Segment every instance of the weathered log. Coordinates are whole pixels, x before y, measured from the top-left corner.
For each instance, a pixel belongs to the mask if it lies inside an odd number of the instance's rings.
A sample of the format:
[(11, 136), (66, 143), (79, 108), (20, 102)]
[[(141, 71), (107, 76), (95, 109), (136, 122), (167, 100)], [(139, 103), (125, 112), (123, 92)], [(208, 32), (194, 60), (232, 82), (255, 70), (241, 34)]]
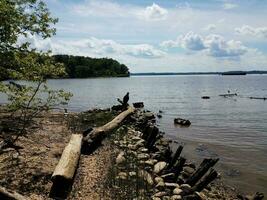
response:
[(206, 172), (218, 162), (219, 158), (215, 159), (204, 159), (202, 163), (201, 163), (199, 167), (192, 176), (187, 179), (186, 184), (188, 184), (192, 186), (194, 186), (202, 177)]
[(14, 191), (6, 189), (6, 188), (0, 186), (0, 199), (7, 200), (29, 200), (29, 198), (25, 197), (22, 195)]
[(151, 130), (148, 130), (149, 135), (148, 136), (147, 140), (146, 145), (148, 149), (151, 149), (157, 140), (157, 137), (159, 133), (159, 129), (155, 126), (153, 125), (148, 128)]
[(52, 181), (61, 180), (68, 182), (72, 180), (74, 176), (78, 163), (80, 157), (82, 144), (83, 135), (81, 134), (72, 134), (72, 135), (68, 144), (65, 148), (59, 161), (59, 162), (56, 167), (53, 174), (52, 175)]
[(201, 180), (200, 181), (200, 182), (195, 185), (192, 189), (194, 191), (200, 192), (201, 191), (210, 183), (215, 179), (218, 177), (218, 173), (213, 169), (212, 168), (207, 176), (206, 176)]
[(174, 178), (175, 180), (176, 182), (178, 178), (178, 177), (181, 172), (186, 161), (186, 159), (182, 157), (180, 157), (173, 167), (173, 171), (175, 174)]
[(83, 139), (85, 143), (90, 144), (96, 140), (102, 139), (107, 133), (113, 130), (118, 127), (123, 120), (129, 115), (133, 113), (135, 109), (133, 107), (129, 106), (127, 110), (124, 111), (117, 116), (111, 121), (104, 125), (100, 127), (95, 128)]
[(172, 158), (172, 159), (169, 165), (168, 164), (168, 168), (171, 168), (175, 163), (180, 156), (181, 153), (183, 149), (183, 147), (181, 144), (177, 149), (173, 157)]

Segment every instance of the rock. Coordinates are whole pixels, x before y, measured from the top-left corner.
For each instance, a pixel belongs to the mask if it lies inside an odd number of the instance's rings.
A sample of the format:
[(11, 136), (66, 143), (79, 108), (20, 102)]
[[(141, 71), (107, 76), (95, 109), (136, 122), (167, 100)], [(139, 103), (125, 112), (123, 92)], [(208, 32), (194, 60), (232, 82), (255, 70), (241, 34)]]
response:
[(170, 179), (174, 178), (175, 174), (173, 173), (169, 173), (167, 174), (161, 175), (161, 177), (165, 180), (172, 180)]
[(131, 138), (133, 141), (137, 141), (141, 140), (141, 138), (137, 136), (135, 136)]
[(192, 123), (188, 120), (180, 118), (175, 118), (174, 121), (175, 124), (178, 124), (184, 126), (190, 126), (191, 124)]
[(164, 196), (163, 195), (162, 200), (170, 200), (170, 197), (168, 196)]
[(160, 181), (156, 186), (157, 189), (159, 190), (163, 190), (164, 189), (165, 183), (162, 181)]
[(144, 170), (140, 170), (138, 173), (138, 175), (141, 179), (142, 177), (144, 181), (146, 181), (151, 187), (154, 183), (153, 179), (151, 175), (151, 174)]
[(146, 153), (148, 152), (148, 149), (143, 147), (142, 147), (137, 150), (144, 153)]
[(184, 171), (189, 174), (193, 174), (195, 171), (196, 170), (191, 167), (187, 166), (185, 167), (183, 167), (183, 171)]
[(158, 119), (159, 118), (162, 118), (162, 115), (161, 114), (157, 114)]
[(161, 198), (157, 197), (152, 197), (152, 200), (161, 200)]
[(154, 173), (158, 174), (159, 173), (164, 169), (165, 169), (165, 168), (167, 165), (167, 163), (163, 161), (159, 162), (158, 163), (154, 165)]
[(154, 164), (158, 161), (155, 159), (149, 159), (145, 161), (145, 165), (146, 164), (150, 166), (154, 166)]
[(116, 164), (120, 164), (125, 162), (126, 160), (127, 159), (123, 156), (125, 155), (123, 151), (119, 153), (116, 159)]
[(116, 178), (116, 179), (120, 179), (125, 180), (127, 179), (127, 173), (125, 172), (119, 172), (117, 177)]
[(167, 193), (163, 191), (164, 192), (157, 192), (157, 193), (152, 196), (154, 197), (162, 197), (166, 195), (167, 195)]
[(138, 149), (138, 146), (137, 145), (129, 144), (127, 147), (132, 150), (134, 150), (134, 151)]
[(143, 108), (144, 107), (144, 103), (142, 102), (136, 102), (134, 103), (133, 104), (134, 108)]
[(139, 154), (138, 153), (137, 158), (140, 160), (150, 159), (148, 158), (150, 157), (149, 154), (143, 153)]
[(175, 183), (170, 183), (166, 182), (165, 185), (167, 187), (173, 189), (174, 188), (178, 188), (179, 186), (179, 184)]
[(189, 193), (187, 192), (191, 191), (191, 186), (188, 184), (182, 184), (180, 187), (180, 189), (184, 191), (185, 193)]
[(151, 112), (146, 112), (145, 114), (144, 112), (144, 117), (148, 119), (154, 119), (155, 117), (153, 113)]
[(143, 139), (141, 139), (137, 141), (135, 145), (138, 147), (140, 147), (144, 146), (145, 140)]
[(164, 179), (160, 177), (156, 177), (155, 180), (155, 181), (158, 185), (159, 182), (164, 182)]
[(129, 176), (134, 177), (132, 176), (136, 176), (136, 172), (132, 171), (133, 172), (129, 172)]
[(173, 195), (172, 197), (171, 195), (171, 200), (181, 200), (182, 199), (181, 195)]
[(176, 187), (173, 191), (173, 194), (178, 195), (182, 193), (183, 191), (183, 190), (177, 187), (177, 189)]

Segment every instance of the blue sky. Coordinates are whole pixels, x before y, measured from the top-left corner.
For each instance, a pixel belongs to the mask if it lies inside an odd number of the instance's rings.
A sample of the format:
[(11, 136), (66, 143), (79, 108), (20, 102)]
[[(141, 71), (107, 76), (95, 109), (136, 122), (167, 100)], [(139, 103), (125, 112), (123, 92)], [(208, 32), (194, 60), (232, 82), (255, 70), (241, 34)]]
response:
[(111, 57), (129, 66), (131, 72), (168, 72), (215, 71), (242, 70), (267, 70), (267, 0), (242, 0), (237, 1), (223, 0), (193, 0), (189, 1), (175, 0), (162, 0), (158, 1), (142, 0), (131, 1), (127, 0), (45, 0), (53, 16), (58, 17), (60, 21), (56, 24), (57, 35), (50, 39), (43, 41), (33, 35), (31, 39), (33, 46), (43, 50), (51, 50), (55, 54), (61, 53), (97, 57)]

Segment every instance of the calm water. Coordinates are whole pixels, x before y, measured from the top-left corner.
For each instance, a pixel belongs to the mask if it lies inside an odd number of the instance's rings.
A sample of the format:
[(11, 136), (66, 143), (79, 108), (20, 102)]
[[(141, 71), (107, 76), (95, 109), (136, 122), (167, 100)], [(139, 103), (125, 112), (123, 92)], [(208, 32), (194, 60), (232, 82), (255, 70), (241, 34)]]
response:
[[(128, 90), (130, 93), (130, 102), (143, 101), (146, 108), (155, 112), (163, 110), (163, 117), (157, 120), (161, 129), (166, 132), (167, 136), (179, 142), (183, 142), (185, 146), (183, 153), (188, 158), (200, 162), (203, 157), (219, 156), (221, 159), (217, 165), (218, 170), (222, 173), (224, 179), (231, 185), (238, 186), (241, 191), (261, 191), (267, 193), (267, 101), (259, 100), (253, 100), (246, 97), (251, 96), (267, 97), (267, 76), (263, 75), (231, 76), (156, 76), (121, 78), (114, 78), (50, 80), (49, 83), (52, 87), (65, 89), (72, 92), (74, 96), (68, 108), (77, 111), (85, 110), (95, 107), (102, 108), (109, 107), (117, 103), (116, 101), (117, 97), (122, 97)], [(173, 125), (173, 120), (176, 116), (188, 119), (193, 123), (189, 128), (182, 128)], [(230, 98), (225, 98), (217, 95), (226, 93), (229, 90), (241, 96)], [(206, 94), (212, 98), (205, 100), (200, 98)]]

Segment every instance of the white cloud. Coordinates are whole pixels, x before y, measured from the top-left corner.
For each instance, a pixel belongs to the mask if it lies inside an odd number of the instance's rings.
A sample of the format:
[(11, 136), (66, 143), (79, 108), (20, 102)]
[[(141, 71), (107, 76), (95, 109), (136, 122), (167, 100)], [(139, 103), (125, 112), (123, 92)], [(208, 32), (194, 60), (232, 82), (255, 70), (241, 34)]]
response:
[(237, 4), (229, 3), (224, 3), (223, 5), (223, 9), (228, 10), (233, 9), (238, 7), (238, 5)]
[(243, 45), (240, 41), (231, 40), (227, 41), (223, 37), (219, 35), (211, 34), (205, 37), (200, 36), (202, 35), (196, 34), (191, 31), (184, 35), (179, 36), (176, 40), (171, 40), (165, 41), (161, 43), (161, 46), (166, 47), (181, 47), (187, 50), (192, 51), (199, 51), (203, 52), (207, 55), (214, 57), (238, 57), (246, 53), (248, 49), (248, 48)]
[(210, 55), (214, 57), (238, 57), (246, 53), (248, 48), (242, 45), (243, 44), (239, 41), (236, 41), (232, 40), (226, 41), (222, 36), (213, 34), (206, 37), (204, 43), (207, 48), (205, 51)]
[(84, 39), (71, 41), (52, 41), (49, 39), (43, 40), (35, 36), (31, 36), (26, 39), (21, 37), (20, 42), (27, 42), (31, 43), (31, 48), (37, 48), (35, 49), (46, 51), (51, 50), (55, 54), (70, 54), (75, 55), (94, 56), (98, 56), (96, 57), (102, 56), (123, 55), (127, 55), (135, 57), (144, 58), (156, 58), (163, 57), (166, 53), (148, 44), (123, 44), (116, 42), (112, 40), (99, 39), (94, 37), (88, 39)]
[(243, 35), (247, 35), (261, 37), (267, 38), (267, 27), (261, 27), (255, 28), (247, 25), (243, 25), (242, 27), (234, 29), (236, 30), (234, 31), (238, 34)]
[(204, 26), (204, 30), (207, 31), (214, 31), (216, 29), (216, 25), (214, 24), (208, 24), (205, 28)]
[(139, 13), (139, 16), (147, 20), (161, 20), (166, 19), (167, 15), (168, 15), (168, 11), (165, 9), (154, 3), (150, 6), (147, 6), (144, 10)]

